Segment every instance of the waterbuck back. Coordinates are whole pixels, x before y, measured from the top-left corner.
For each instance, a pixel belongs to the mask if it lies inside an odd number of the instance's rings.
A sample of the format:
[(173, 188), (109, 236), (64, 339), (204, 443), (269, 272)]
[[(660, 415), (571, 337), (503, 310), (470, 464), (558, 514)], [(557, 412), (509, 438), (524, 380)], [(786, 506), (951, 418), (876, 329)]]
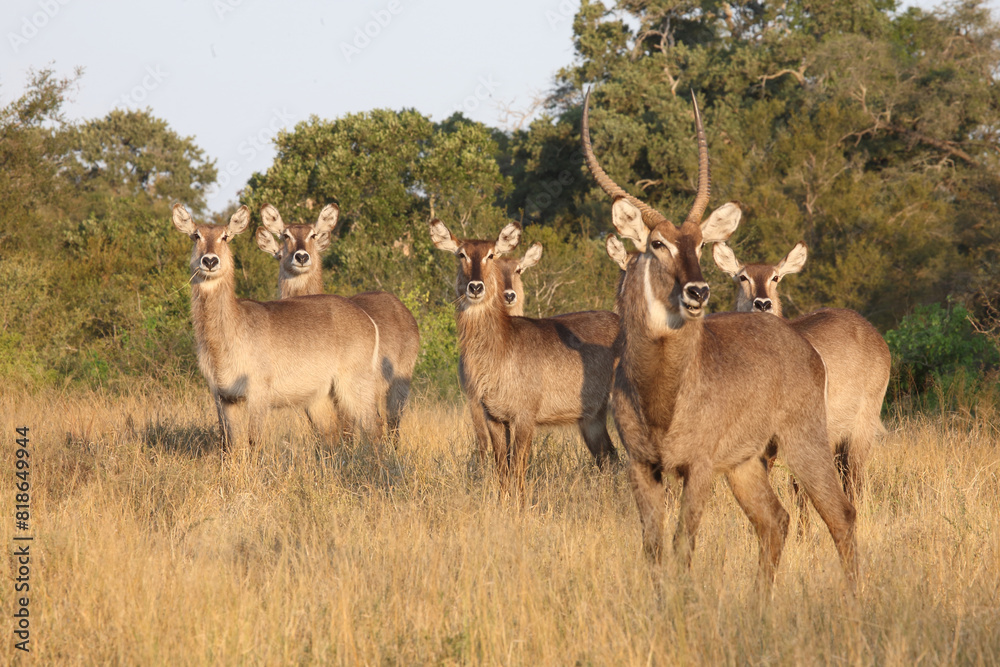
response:
[[(599, 165), (589, 142), (589, 93), (584, 103), (582, 144), (588, 166), (600, 185), (614, 200), (611, 218), (619, 234), (634, 241), (639, 254), (625, 260), (617, 307), (621, 317), (621, 359), (615, 375), (613, 409), (631, 458), (630, 479), (642, 525), (645, 551), (655, 560), (661, 558), (664, 518), (664, 473), (676, 473), (683, 481), (680, 516), (673, 547), (689, 562), (699, 524), (716, 473), (723, 472), (736, 499), (753, 524), (761, 544), (760, 575), (765, 587), (773, 580), (787, 534), (789, 517), (772, 490), (763, 460), (770, 449), (777, 448), (814, 503), (830, 531), (851, 582), (856, 576), (854, 525), (855, 511), (840, 485), (826, 441), (824, 394), (826, 382), (824, 364), (814, 349), (781, 319), (731, 313), (705, 317), (710, 291), (699, 266), (704, 244), (725, 241), (738, 226), (742, 214), (737, 203), (725, 204), (702, 221), (709, 199), (708, 149), (696, 103), (694, 112), (699, 151), (698, 191), (690, 213), (680, 228), (615, 184)], [(748, 392), (761, 397), (762, 406), (745, 400)]]
[[(824, 360), (828, 375), (827, 415), (828, 443), (836, 458), (846, 491), (852, 500), (862, 484), (864, 470), (874, 441), (885, 431), (879, 416), (890, 376), (891, 356), (887, 345), (877, 330), (863, 317), (855, 311), (846, 309), (822, 309), (789, 321), (790, 326), (810, 342)], [(741, 264), (729, 246), (718, 243), (713, 249), (713, 256), (719, 268), (732, 277), (736, 286), (738, 312), (770, 313), (782, 317), (778, 285), (785, 275), (800, 272), (808, 256), (805, 244), (800, 242), (777, 264)]]
[(197, 225), (179, 203), (173, 207), (173, 225), (194, 241), (190, 264), (192, 275), (192, 314), (199, 365), (216, 401), (224, 451), (237, 439), (237, 431), (248, 426), (247, 437), (257, 439), (262, 413), (274, 407), (287, 406), (304, 407), (313, 425), (324, 434), (334, 439), (340, 430), (333, 406), (335, 400), (347, 420), (377, 436), (376, 383), (377, 364), (376, 329), (370, 318), (352, 302), (337, 296), (309, 296), (266, 302), (235, 298), (234, 262), (229, 242), (249, 225), (250, 213), (244, 205), (233, 215), (228, 225)]
[[(397, 297), (388, 292), (374, 291), (356, 295), (349, 298), (369, 316), (377, 328), (379, 344), (379, 391), (391, 435), (396, 436), (409, 394), (413, 372), (419, 352), (419, 330), (413, 315)], [(262, 208), (261, 215), (264, 227), (257, 229), (256, 239), (259, 248), (277, 259), (280, 265), (278, 287), (280, 298), (323, 293), (321, 253), (329, 246), (332, 233), (339, 219), (339, 208), (334, 204), (329, 204), (320, 212), (317, 222), (312, 225), (285, 225), (277, 209), (269, 204)], [(276, 242), (273, 235), (277, 235), (280, 242)]]
[(591, 311), (541, 319), (512, 317), (505, 306), (502, 277), (495, 259), (516, 247), (522, 232), (517, 224), (506, 225), (496, 240), (458, 240), (439, 219), (431, 221), (430, 234), (437, 248), (455, 254), (458, 267), (456, 288), (460, 296), (456, 312), (462, 366), (468, 395), (481, 403), (502, 487), (506, 492), (513, 474), (523, 498), (524, 475), (536, 426), (577, 424), (591, 453), (602, 467), (618, 458), (606, 429), (606, 414), (614, 363), (613, 345), (619, 328), (616, 314), (604, 311)]

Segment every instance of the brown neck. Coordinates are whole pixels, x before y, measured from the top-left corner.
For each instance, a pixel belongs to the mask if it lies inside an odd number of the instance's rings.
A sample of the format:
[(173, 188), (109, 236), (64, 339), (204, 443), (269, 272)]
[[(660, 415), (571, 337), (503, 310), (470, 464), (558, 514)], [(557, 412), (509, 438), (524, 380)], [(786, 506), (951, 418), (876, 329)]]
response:
[(300, 274), (291, 274), (282, 269), (279, 273), (279, 279), (278, 290), (280, 298), (310, 295), (323, 293), (322, 269), (317, 262), (308, 273)]
[(484, 302), (470, 308), (464, 298), (459, 304), (456, 311), (459, 344), (463, 365), (474, 388), (478, 383), (477, 379), (488, 373), (497, 373), (500, 363), (509, 353), (511, 348), (512, 320), (504, 304), (498, 284), (493, 284), (490, 291), (496, 298), (487, 298)]
[(672, 415), (677, 394), (686, 374), (698, 366), (698, 356), (704, 337), (704, 318), (677, 321), (674, 328), (664, 321), (661, 312), (651, 316), (643, 284), (644, 262), (633, 262), (624, 276), (615, 309), (620, 313), (623, 343), (622, 362), (623, 372), (645, 402), (656, 404), (655, 411), (663, 416)]
[(203, 366), (212, 370), (213, 377), (233, 353), (234, 345), (241, 337), (240, 318), (240, 307), (235, 295), (235, 277), (232, 274), (218, 278), (210, 283), (195, 282), (192, 287), (192, 317), (199, 360)]

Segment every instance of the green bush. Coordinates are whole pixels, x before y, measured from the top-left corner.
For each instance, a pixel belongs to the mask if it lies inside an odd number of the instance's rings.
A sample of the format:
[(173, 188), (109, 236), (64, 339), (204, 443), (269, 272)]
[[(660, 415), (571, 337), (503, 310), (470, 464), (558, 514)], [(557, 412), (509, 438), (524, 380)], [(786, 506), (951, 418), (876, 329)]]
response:
[(945, 307), (938, 303), (925, 306), (917, 306), (914, 312), (904, 317), (897, 328), (886, 333), (886, 339), (893, 357), (893, 377), (890, 396), (896, 399), (923, 394), (941, 396), (955, 394), (950, 388), (957, 382), (967, 389), (967, 385), (980, 384), (985, 373), (997, 365), (998, 351), (991, 340), (977, 331), (971, 314), (962, 304), (949, 302)]

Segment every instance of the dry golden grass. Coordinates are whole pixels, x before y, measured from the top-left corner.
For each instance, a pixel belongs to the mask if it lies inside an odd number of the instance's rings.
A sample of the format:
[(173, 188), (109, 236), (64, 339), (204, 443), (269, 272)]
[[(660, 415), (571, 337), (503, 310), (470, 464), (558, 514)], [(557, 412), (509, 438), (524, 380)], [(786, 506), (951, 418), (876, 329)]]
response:
[[(946, 424), (931, 420), (898, 420), (870, 466), (869, 487), (858, 507), (862, 581), (857, 599), (848, 597), (831, 539), (815, 515), (804, 535), (789, 539), (771, 603), (761, 605), (754, 591), (757, 545), (748, 523), (720, 479), (705, 516), (691, 573), (649, 566), (642, 555), (638, 520), (624, 472), (599, 474), (574, 432), (551, 432), (538, 438), (529, 473), (530, 508), (498, 502), (490, 469), (481, 472), (469, 459), (473, 441), (460, 408), (417, 401), (406, 418), (397, 454), (382, 454), (361, 443), (324, 457), (298, 415), (277, 412), (268, 426), (269, 443), (221, 467), (208, 392), (172, 395), (151, 394), (120, 398), (91, 393), (0, 398), (4, 437), (0, 491), (4, 517), (12, 516), (14, 427), (31, 427), (35, 558), (31, 597), (34, 658), (43, 664), (573, 664), (997, 664), (1000, 660), (1000, 460), (995, 427), (985, 420)], [(3, 563), (3, 662), (11, 661), (12, 564)], [(791, 507), (780, 467), (773, 480), (786, 507)], [(0, 536), (11, 551), (13, 521), (3, 518)]]

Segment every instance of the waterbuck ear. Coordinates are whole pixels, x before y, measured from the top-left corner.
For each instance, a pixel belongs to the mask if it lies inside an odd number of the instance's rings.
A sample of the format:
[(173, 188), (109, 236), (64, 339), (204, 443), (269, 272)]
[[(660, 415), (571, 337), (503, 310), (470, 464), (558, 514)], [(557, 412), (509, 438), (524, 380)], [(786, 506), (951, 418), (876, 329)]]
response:
[(732, 249), (726, 243), (716, 243), (713, 247), (713, 257), (716, 264), (721, 270), (731, 277), (735, 277), (743, 267), (743, 266), (737, 259)]
[(457, 252), (459, 248), (458, 240), (439, 219), (435, 218), (430, 223), (429, 229), (431, 238), (436, 248), (453, 253)]
[(514, 249), (517, 245), (520, 239), (521, 231), (520, 225), (516, 223), (510, 223), (502, 229), (494, 246), (494, 254), (499, 255), (504, 254)]
[(522, 273), (527, 269), (537, 264), (540, 260), (543, 250), (541, 243), (534, 243), (528, 250), (518, 264), (516, 270), (517, 273)]
[(232, 235), (237, 235), (245, 231), (249, 224), (250, 220), (250, 213), (249, 209), (246, 205), (242, 205), (232, 216), (228, 225), (228, 233)]
[(742, 211), (739, 202), (729, 202), (712, 212), (701, 224), (701, 229), (704, 242), (715, 243), (726, 241), (736, 229), (741, 221)]
[(265, 204), (262, 208), (260, 213), (263, 225), (267, 230), (276, 235), (281, 236), (285, 230), (285, 225), (277, 209), (272, 204)]
[(331, 234), (327, 232), (316, 234), (316, 240), (317, 250), (321, 252), (325, 251), (329, 246), (331, 242)]
[(632, 240), (635, 245), (641, 252), (645, 251), (649, 234), (649, 230), (643, 220), (639, 209), (626, 199), (622, 198), (615, 201), (612, 207), (612, 221), (616, 229), (621, 236)]
[(339, 220), (339, 207), (335, 204), (331, 203), (324, 207), (320, 213), (317, 221), (312, 228), (317, 235), (324, 233), (330, 234), (336, 226)]
[(780, 280), (784, 275), (792, 273), (797, 273), (801, 271), (807, 259), (807, 248), (806, 243), (799, 241), (782, 261), (775, 267), (777, 276)]
[(623, 243), (613, 234), (608, 234), (606, 238), (606, 248), (608, 256), (617, 263), (621, 270), (626, 271), (628, 264), (628, 254)]
[(280, 248), (279, 244), (275, 241), (274, 237), (270, 231), (263, 227), (258, 227), (255, 234), (256, 242), (260, 250), (272, 256), (279, 260)]
[(173, 206), (172, 213), (172, 221), (175, 227), (181, 232), (189, 236), (194, 234), (197, 228), (187, 211), (182, 204), (178, 203)]

